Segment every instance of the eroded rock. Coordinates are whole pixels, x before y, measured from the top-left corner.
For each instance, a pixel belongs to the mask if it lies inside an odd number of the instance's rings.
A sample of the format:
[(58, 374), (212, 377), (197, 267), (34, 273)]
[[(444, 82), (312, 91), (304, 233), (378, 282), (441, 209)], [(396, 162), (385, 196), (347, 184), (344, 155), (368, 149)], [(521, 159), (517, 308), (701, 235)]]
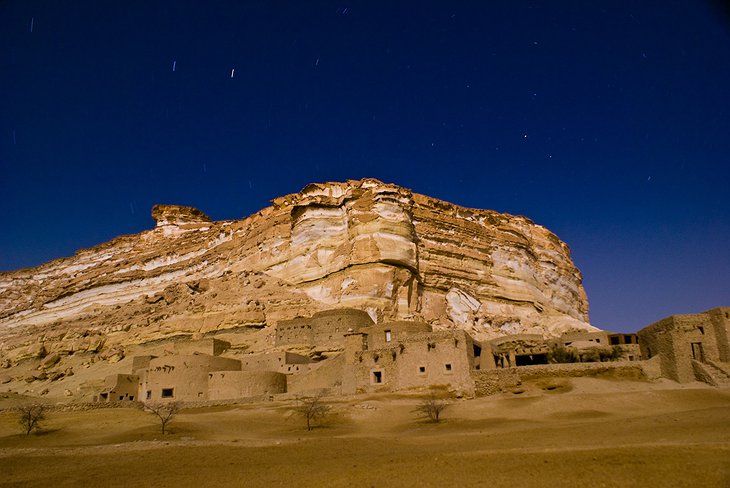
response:
[(46, 355), (99, 354), (109, 361), (121, 360), (125, 346), (196, 334), (261, 326), (334, 308), (357, 308), (365, 311), (376, 321), (411, 319), (425, 320), (436, 328), (462, 328), (479, 340), (515, 333), (539, 333), (547, 337), (578, 329), (592, 329), (587, 322), (588, 306), (579, 271), (571, 261), (568, 246), (546, 229), (524, 217), (483, 210), (465, 208), (371, 179), (308, 185), (301, 192), (274, 199), (272, 205), (243, 220), (212, 222), (204, 213), (186, 206), (162, 205), (153, 208), (156, 228), (134, 235), (128, 235), (35, 268), (0, 273), (0, 342), (3, 346), (2, 364), (43, 359)]

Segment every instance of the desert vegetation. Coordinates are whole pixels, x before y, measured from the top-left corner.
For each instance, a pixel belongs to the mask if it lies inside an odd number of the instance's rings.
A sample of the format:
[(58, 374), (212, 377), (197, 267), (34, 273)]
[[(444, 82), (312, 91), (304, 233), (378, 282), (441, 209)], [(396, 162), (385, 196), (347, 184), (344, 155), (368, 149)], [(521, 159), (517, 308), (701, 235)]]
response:
[(28, 403), (16, 407), (16, 413), (19, 425), (25, 435), (29, 435), (33, 432), (39, 430), (41, 422), (45, 420), (48, 407), (47, 405), (40, 403)]
[(146, 411), (152, 414), (159, 420), (162, 434), (165, 435), (167, 430), (167, 425), (179, 412), (181, 408), (181, 404), (177, 402), (170, 402), (168, 403), (150, 403), (145, 406), (145, 411)]
[(565, 347), (561, 345), (553, 345), (548, 353), (548, 362), (553, 363), (567, 363), (590, 362), (601, 362), (616, 361), (622, 358), (623, 353), (620, 346), (613, 346), (609, 348), (601, 347), (597, 347), (582, 351), (577, 351), (570, 347)]
[(323, 393), (321, 392), (312, 397), (299, 398), (296, 409), (297, 413), (305, 420), (307, 431), (311, 431), (316, 425), (322, 422), (331, 410), (331, 406), (327, 404), (323, 401)]
[(439, 399), (434, 395), (432, 395), (421, 401), (417, 406), (414, 411), (421, 416), (434, 423), (439, 423), (441, 420), (441, 414), (449, 405), (443, 400)]

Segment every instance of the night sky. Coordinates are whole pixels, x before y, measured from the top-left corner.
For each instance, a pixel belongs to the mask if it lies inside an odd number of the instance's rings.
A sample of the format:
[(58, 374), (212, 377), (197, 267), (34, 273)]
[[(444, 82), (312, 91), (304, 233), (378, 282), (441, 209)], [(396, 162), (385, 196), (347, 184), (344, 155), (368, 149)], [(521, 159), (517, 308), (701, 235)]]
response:
[(553, 231), (572, 248), (575, 263), (583, 273), (593, 324), (606, 330), (633, 331), (672, 313), (695, 313), (730, 302), (730, 19), (719, 5), (700, 1), (382, 2), (253, 1), (207, 2), (2, 0), (0, 4), (0, 195), (0, 270), (34, 266), (120, 236), (153, 228), (150, 209), (156, 202), (196, 206), (215, 220), (242, 218), (268, 205), (271, 198), (298, 191), (308, 183), (372, 177), (461, 205), (525, 215)]

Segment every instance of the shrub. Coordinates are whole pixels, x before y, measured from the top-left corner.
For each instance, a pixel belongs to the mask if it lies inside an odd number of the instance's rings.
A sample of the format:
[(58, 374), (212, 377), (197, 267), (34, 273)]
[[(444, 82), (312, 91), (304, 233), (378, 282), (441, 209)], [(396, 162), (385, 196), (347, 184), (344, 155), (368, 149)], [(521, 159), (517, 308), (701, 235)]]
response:
[(416, 408), (415, 411), (428, 419), (432, 422), (436, 423), (440, 422), (441, 413), (448, 407), (448, 404), (432, 395), (428, 398), (423, 400)]
[(574, 363), (579, 361), (579, 359), (575, 352), (571, 349), (566, 348), (560, 345), (553, 345), (548, 353), (548, 361), (551, 363)]
[(331, 407), (322, 401), (323, 393), (322, 391), (313, 397), (299, 399), (299, 404), (296, 410), (306, 421), (306, 426), (308, 431), (311, 431), (316, 423), (324, 419), (331, 409)]
[(601, 360), (600, 349), (590, 349), (581, 353), (580, 356), (580, 362), (600, 362)]

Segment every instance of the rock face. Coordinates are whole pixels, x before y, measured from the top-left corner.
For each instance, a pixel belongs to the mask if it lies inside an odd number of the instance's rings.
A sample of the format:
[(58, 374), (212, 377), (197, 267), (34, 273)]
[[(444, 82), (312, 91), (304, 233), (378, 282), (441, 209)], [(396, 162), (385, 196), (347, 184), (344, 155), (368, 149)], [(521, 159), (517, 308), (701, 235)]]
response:
[(164, 205), (160, 204), (153, 207), (152, 212), (152, 216), (158, 227), (163, 226), (170, 225), (189, 229), (194, 228), (202, 228), (211, 222), (210, 218), (205, 214), (199, 210), (192, 207), (173, 205)]
[(190, 207), (159, 205), (152, 210), (157, 227), (139, 234), (126, 236), (31, 269), (0, 273), (0, 359), (16, 360), (56, 353), (115, 351), (128, 346), (173, 337), (197, 337), (210, 332), (248, 328), (268, 330), (276, 321), (334, 308), (354, 308), (367, 311), (374, 320), (422, 319), (437, 328), (463, 328), (480, 340), (513, 333), (539, 333), (550, 337), (573, 329), (593, 329), (587, 322), (587, 299), (568, 247), (551, 232), (523, 217), (461, 207), (371, 179), (308, 185), (301, 192), (274, 199), (272, 205), (243, 220), (212, 222), (204, 213)]

